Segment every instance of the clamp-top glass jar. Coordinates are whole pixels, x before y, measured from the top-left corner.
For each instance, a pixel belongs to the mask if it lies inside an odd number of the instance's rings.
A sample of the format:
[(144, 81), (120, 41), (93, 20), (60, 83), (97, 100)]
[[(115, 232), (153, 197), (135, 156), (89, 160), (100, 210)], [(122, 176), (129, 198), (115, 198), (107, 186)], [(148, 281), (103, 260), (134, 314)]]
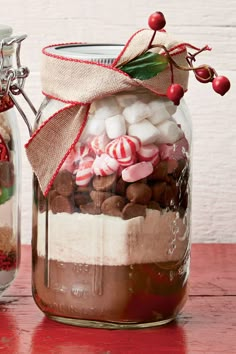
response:
[[(29, 70), (25, 67), (21, 66), (20, 59), (20, 49), (21, 43), (26, 37), (26, 35), (16, 36), (12, 36), (12, 28), (5, 25), (0, 25), (0, 296), (6, 288), (7, 289), (15, 277), (20, 261), (20, 216), (21, 212), (20, 197), (20, 184), (21, 180), (20, 171), (20, 148), (20, 134), (18, 128), (15, 107), (23, 117), (28, 127), (30, 134), (31, 132), (30, 125), (23, 111), (14, 96), (23, 93), (23, 96), (30, 105), (35, 114), (35, 109), (23, 90), (25, 79), (29, 75)], [(13, 60), (14, 55), (16, 58), (17, 68), (14, 67)]]
[[(189, 115), (184, 102), (177, 108), (172, 101), (154, 94), (150, 90), (134, 86), (128, 90), (124, 90), (93, 101), (89, 109), (85, 128), (77, 143), (71, 146), (70, 152), (58, 171), (47, 197), (44, 197), (37, 179), (34, 182), (33, 233), (33, 295), (37, 305), (47, 316), (58, 321), (77, 325), (109, 328), (142, 327), (167, 323), (177, 316), (186, 301), (190, 246), (190, 160), (191, 126)], [(123, 47), (112, 45), (71, 45), (46, 48), (49, 56), (78, 63), (80, 59), (103, 64), (111, 64)], [(49, 96), (44, 101), (38, 114), (35, 128), (38, 134), (59, 114), (75, 107), (73, 103), (65, 103)], [(68, 88), (72, 77), (67, 77)], [(79, 78), (77, 90), (81, 90)]]
[(14, 278), (19, 264), (20, 254), (20, 205), (19, 201), (20, 175), (20, 161), (19, 152), (20, 148), (19, 143), (19, 135), (13, 103), (6, 91), (7, 80), (5, 78), (7, 71), (12, 68), (12, 56), (14, 51), (12, 45), (6, 46), (3, 45), (3, 40), (11, 36), (12, 32), (11, 27), (0, 25), (0, 39), (1, 45), (0, 64), (1, 62), (0, 77), (1, 88), (0, 97), (0, 295), (10, 284)]

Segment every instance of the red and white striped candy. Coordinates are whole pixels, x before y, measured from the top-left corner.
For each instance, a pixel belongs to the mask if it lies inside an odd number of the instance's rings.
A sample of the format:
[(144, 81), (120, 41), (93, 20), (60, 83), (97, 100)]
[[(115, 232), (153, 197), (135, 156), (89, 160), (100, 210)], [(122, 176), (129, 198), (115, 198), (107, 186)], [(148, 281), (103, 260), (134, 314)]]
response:
[(96, 156), (96, 157), (93, 164), (93, 170), (95, 174), (95, 175), (102, 176), (106, 176), (110, 175), (114, 173), (118, 170), (119, 166), (119, 163), (114, 159), (105, 153), (100, 156)]
[(158, 163), (160, 159), (159, 154), (159, 149), (156, 145), (152, 144), (148, 144), (148, 145), (141, 146), (141, 147), (137, 153), (138, 160), (141, 161), (147, 161), (151, 162), (154, 166)]
[(126, 167), (131, 165), (135, 163), (136, 163), (137, 160), (135, 155), (131, 155), (131, 156), (124, 158), (117, 159), (117, 160), (119, 164), (120, 165)]
[(96, 155), (100, 155), (105, 152), (105, 149), (107, 145), (110, 141), (110, 140), (106, 134), (107, 133), (104, 133), (100, 135), (94, 137), (91, 142), (90, 145), (92, 149), (95, 153)]
[(111, 141), (106, 147), (105, 152), (109, 155), (117, 160), (125, 158), (127, 158), (133, 155), (140, 149), (141, 145), (141, 141), (136, 137), (125, 135), (122, 136), (117, 138)]
[(150, 175), (153, 171), (153, 166), (151, 162), (147, 162), (143, 161), (145, 162), (140, 162), (126, 168), (122, 171), (122, 179), (127, 182), (134, 182), (144, 178)]
[(88, 157), (90, 154), (90, 157), (93, 153), (93, 152), (89, 145), (85, 144), (81, 144), (79, 141), (75, 146), (75, 156), (74, 160), (77, 161), (81, 160)]
[(93, 167), (94, 159), (90, 157), (89, 157), (87, 158), (86, 158), (79, 163), (79, 167), (76, 172), (76, 179), (75, 181), (78, 186), (87, 186), (93, 176)]

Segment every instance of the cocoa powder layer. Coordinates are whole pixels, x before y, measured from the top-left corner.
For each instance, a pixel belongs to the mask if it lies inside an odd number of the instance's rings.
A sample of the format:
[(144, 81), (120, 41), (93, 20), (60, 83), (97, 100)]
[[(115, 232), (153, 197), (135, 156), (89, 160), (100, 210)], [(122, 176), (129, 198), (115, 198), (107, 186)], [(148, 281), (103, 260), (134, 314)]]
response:
[[(38, 306), (45, 312), (55, 316), (67, 317), (105, 321), (110, 321), (123, 322), (121, 321), (148, 322), (161, 320), (173, 317), (182, 307), (186, 299), (188, 265), (187, 264), (187, 258), (178, 263), (148, 264), (124, 266), (103, 266), (91, 265), (87, 263), (67, 263), (50, 260), (48, 264), (48, 271), (45, 272), (45, 259), (42, 257), (35, 257), (33, 272), (33, 295)], [(45, 278), (45, 274), (48, 274), (48, 279)]]

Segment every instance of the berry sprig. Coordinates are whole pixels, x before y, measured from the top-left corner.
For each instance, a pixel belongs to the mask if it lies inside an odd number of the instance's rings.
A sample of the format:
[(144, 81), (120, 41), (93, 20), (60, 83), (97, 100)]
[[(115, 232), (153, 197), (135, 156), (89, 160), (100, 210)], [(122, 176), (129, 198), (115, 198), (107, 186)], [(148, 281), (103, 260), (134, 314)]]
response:
[(218, 75), (214, 68), (213, 68), (208, 65), (203, 65), (196, 67), (193, 66), (193, 62), (195, 62), (197, 55), (206, 50), (212, 50), (207, 46), (203, 47), (194, 54), (188, 53), (186, 59), (188, 66), (186, 67), (178, 65), (171, 56), (168, 50), (165, 46), (161, 45), (152, 45), (154, 39), (157, 31), (163, 30), (166, 24), (165, 18), (162, 12), (155, 12), (149, 16), (148, 23), (149, 26), (154, 32), (148, 46), (148, 50), (154, 48), (159, 47), (163, 49), (169, 61), (171, 71), (172, 75), (171, 78), (172, 84), (168, 87), (166, 95), (169, 99), (173, 101), (175, 105), (179, 105), (181, 99), (184, 95), (184, 91), (183, 87), (179, 84), (174, 82), (173, 66), (180, 70), (189, 71), (193, 71), (197, 80), (202, 83), (212, 82), (212, 86), (214, 91), (219, 94), (223, 96), (230, 88), (230, 82), (228, 78), (224, 76), (218, 76)]

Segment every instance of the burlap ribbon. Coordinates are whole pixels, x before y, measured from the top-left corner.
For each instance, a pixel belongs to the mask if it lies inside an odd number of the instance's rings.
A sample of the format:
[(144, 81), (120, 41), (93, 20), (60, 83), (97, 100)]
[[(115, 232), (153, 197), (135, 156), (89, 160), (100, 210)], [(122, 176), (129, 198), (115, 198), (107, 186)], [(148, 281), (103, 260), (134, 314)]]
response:
[[(131, 60), (146, 51), (153, 33), (151, 30), (140, 30), (133, 35), (128, 41), (119, 55), (111, 66), (101, 64), (93, 62), (68, 58), (50, 53), (49, 47), (44, 48), (42, 62), (42, 88), (45, 96), (64, 102), (69, 104), (48, 118), (34, 133), (26, 145), (26, 152), (32, 168), (38, 179), (42, 191), (46, 196), (57, 174), (68, 155), (81, 136), (86, 123), (91, 102), (97, 99), (124, 91), (130, 90), (134, 90), (139, 87), (143, 87), (161, 96), (165, 96), (168, 87), (171, 83), (171, 71), (169, 67), (151, 79), (142, 81), (133, 78), (117, 68), (121, 65)], [(155, 37), (152, 45), (165, 45), (176, 62), (180, 65), (186, 65), (186, 57), (187, 53), (185, 44), (178, 42), (164, 32), (158, 32)], [(177, 69), (174, 66), (173, 70), (174, 82), (180, 84), (187, 91), (188, 72)], [(157, 52), (163, 52), (159, 47), (151, 50)]]

